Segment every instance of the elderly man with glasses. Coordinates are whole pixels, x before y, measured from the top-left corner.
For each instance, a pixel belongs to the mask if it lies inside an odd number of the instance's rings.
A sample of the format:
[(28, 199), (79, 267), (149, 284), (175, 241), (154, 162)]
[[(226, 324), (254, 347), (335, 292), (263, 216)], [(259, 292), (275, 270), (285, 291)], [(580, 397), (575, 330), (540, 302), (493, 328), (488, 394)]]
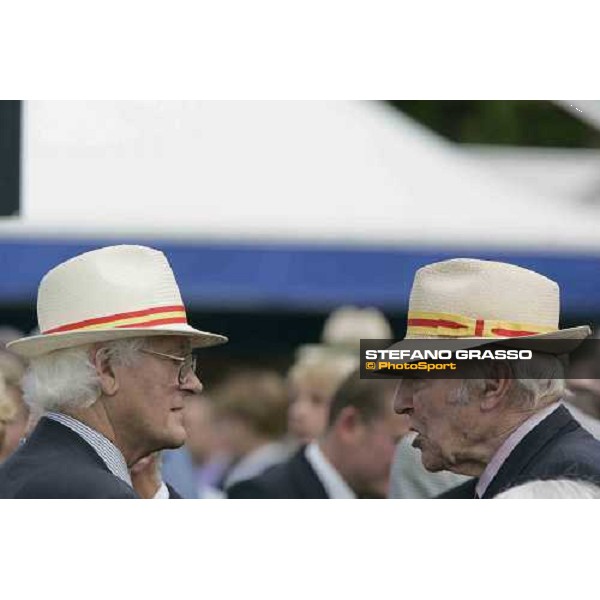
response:
[(25, 401), (45, 411), (45, 415), (26, 442), (0, 469), (0, 498), (138, 498), (128, 470), (146, 457), (163, 449), (180, 447), (186, 440), (183, 417), (186, 400), (203, 389), (195, 369), (194, 348), (226, 342), (226, 337), (197, 330), (189, 325), (176, 281), (167, 260), (161, 252), (141, 246), (113, 246), (85, 253), (55, 267), (42, 280), (38, 294), (38, 316), (40, 335), (12, 342), (11, 350), (31, 360), (24, 382)]

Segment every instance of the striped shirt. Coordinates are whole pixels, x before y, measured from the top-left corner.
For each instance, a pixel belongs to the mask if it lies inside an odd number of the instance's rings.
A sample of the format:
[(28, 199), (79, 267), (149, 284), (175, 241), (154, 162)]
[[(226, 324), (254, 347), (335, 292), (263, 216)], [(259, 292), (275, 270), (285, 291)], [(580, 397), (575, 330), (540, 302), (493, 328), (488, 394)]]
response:
[(111, 473), (131, 487), (133, 487), (128, 468), (125, 459), (119, 449), (103, 435), (76, 419), (63, 413), (49, 412), (44, 416), (63, 425), (77, 434), (86, 442), (91, 446), (103, 461)]

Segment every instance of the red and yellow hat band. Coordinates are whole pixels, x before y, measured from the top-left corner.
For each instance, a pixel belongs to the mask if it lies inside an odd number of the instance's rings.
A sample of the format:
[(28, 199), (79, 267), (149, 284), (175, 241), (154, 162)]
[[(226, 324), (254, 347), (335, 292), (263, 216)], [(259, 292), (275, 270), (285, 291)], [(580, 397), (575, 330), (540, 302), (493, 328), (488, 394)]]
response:
[(185, 307), (181, 305), (174, 305), (146, 309), (130, 312), (118, 313), (101, 317), (93, 318), (63, 325), (43, 331), (42, 334), (47, 334), (117, 328), (142, 328), (168, 324), (187, 324), (187, 320)]
[(446, 313), (424, 312), (408, 312), (407, 337), (415, 338), (422, 337), (454, 337), (458, 338), (469, 337), (499, 338), (528, 336), (553, 332), (556, 328), (542, 325), (487, 319), (482, 319)]

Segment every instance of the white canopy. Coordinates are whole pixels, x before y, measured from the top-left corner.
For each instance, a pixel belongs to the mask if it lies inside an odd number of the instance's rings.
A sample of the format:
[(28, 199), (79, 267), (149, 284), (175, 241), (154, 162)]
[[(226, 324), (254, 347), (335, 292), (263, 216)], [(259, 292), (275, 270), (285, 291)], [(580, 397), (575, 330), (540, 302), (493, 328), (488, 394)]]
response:
[(200, 240), (249, 241), (338, 242), (364, 244), (572, 249), (600, 247), (598, 211), (592, 206), (581, 206), (552, 194), (545, 195), (494, 176), (456, 146), (381, 104), (362, 102), (67, 102), (33, 101), (25, 104), (23, 218), (0, 223), (2, 237), (37, 235), (86, 237), (137, 235)]

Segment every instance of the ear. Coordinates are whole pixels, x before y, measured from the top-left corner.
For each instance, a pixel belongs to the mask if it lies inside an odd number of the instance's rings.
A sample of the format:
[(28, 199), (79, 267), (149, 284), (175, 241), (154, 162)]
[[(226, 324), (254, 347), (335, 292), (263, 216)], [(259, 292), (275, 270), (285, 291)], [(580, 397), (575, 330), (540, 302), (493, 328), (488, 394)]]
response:
[(505, 364), (499, 363), (494, 366), (492, 376), (484, 380), (484, 389), (480, 398), (480, 406), (483, 411), (489, 411), (493, 410), (502, 404), (508, 396), (511, 388), (513, 384), (510, 367)]
[(91, 356), (91, 361), (95, 368), (99, 378), (102, 394), (106, 396), (114, 396), (117, 392), (119, 388), (119, 383), (117, 377), (104, 349), (95, 347), (92, 351)]
[(356, 437), (357, 433), (361, 430), (363, 423), (360, 415), (354, 406), (346, 406), (340, 413), (336, 420), (335, 427), (342, 439), (349, 440)]

